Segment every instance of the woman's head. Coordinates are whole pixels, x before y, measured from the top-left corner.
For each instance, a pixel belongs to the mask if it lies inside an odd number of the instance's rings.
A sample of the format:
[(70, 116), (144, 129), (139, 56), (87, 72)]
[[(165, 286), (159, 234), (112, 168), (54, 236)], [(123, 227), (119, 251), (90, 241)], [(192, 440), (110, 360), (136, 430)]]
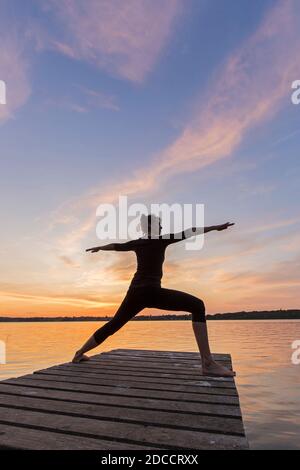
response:
[(162, 227), (161, 225), (161, 221), (159, 217), (153, 214), (149, 214), (149, 215), (142, 214), (140, 219), (141, 229), (144, 235), (148, 237), (154, 237), (160, 235)]

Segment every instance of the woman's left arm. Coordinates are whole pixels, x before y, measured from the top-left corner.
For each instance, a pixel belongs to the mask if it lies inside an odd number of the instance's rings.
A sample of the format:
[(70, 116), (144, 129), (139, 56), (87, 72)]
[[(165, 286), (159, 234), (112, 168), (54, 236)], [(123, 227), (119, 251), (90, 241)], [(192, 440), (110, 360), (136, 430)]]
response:
[(202, 233), (206, 233), (212, 231), (220, 231), (228, 229), (231, 226), (235, 225), (235, 223), (226, 222), (226, 223), (219, 225), (208, 227), (204, 227), (204, 232)]
[(227, 223), (219, 225), (214, 226), (200, 227), (193, 227), (185, 230), (181, 232), (176, 233), (162, 236), (163, 240), (164, 238), (168, 244), (175, 243), (188, 238), (213, 231), (220, 231), (225, 230), (229, 227), (234, 225), (234, 223), (227, 222)]

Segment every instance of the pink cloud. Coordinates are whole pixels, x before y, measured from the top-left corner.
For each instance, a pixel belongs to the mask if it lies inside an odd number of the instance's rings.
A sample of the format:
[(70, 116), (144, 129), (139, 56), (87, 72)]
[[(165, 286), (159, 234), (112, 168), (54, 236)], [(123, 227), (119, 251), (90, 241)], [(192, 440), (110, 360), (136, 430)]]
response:
[(182, 0), (125, 0), (89, 0), (89, 2), (83, 2), (79, 0), (49, 0), (45, 8), (53, 13), (63, 28), (62, 40), (52, 40), (52, 47), (73, 58), (87, 61), (113, 74), (132, 81), (141, 82), (152, 69), (158, 59), (170, 36), (175, 20), (179, 15), (181, 8)]
[(300, 4), (295, 0), (280, 0), (267, 16), (254, 35), (247, 40), (217, 71), (209, 92), (207, 96), (198, 100), (194, 117), (174, 143), (163, 152), (160, 167), (160, 173), (175, 173), (197, 169), (229, 156), (235, 151), (248, 130), (274, 116), (283, 102), (289, 103), (289, 97), (291, 81), (300, 71), (300, 59), (295, 52), (300, 46), (300, 31), (298, 25), (298, 20), (300, 13)]

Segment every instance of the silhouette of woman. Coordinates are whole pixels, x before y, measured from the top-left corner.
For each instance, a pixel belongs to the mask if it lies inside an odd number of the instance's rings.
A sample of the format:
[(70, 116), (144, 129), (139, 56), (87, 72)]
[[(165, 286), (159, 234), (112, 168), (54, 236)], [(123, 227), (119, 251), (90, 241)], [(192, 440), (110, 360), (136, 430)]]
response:
[(91, 248), (85, 251), (95, 253), (101, 250), (126, 251), (134, 251), (137, 258), (137, 270), (132, 280), (126, 295), (114, 317), (95, 332), (92, 336), (76, 353), (72, 362), (76, 363), (90, 359), (84, 354), (99, 345), (108, 337), (112, 335), (143, 309), (148, 307), (176, 311), (186, 311), (191, 313), (193, 329), (202, 360), (202, 371), (204, 375), (223, 376), (234, 376), (235, 373), (215, 362), (212, 358), (209, 345), (205, 314), (205, 307), (203, 301), (192, 295), (180, 291), (161, 288), (162, 268), (167, 246), (198, 234), (205, 233), (215, 230), (220, 231), (226, 229), (234, 224), (228, 222), (224, 224), (210, 227), (199, 228), (195, 227), (176, 234), (161, 235), (162, 228), (160, 218), (154, 215), (141, 215), (141, 226), (144, 237), (124, 243), (114, 243), (99, 247)]

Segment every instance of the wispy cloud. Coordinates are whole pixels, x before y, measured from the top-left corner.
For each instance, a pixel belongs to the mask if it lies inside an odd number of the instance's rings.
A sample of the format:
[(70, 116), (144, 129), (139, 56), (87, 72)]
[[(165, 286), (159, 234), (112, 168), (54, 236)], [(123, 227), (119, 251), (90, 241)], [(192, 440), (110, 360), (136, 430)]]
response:
[[(52, 13), (56, 20), (55, 37), (53, 37), (51, 30), (43, 27), (37, 20), (25, 19), (23, 24), (16, 24), (15, 5), (10, 5), (9, 1), (2, 0), (0, 23), (0, 39), (1, 43), (0, 56), (0, 79), (5, 81), (7, 86), (7, 105), (0, 105), (0, 122), (14, 116), (15, 111), (25, 104), (31, 92), (30, 75), (30, 61), (27, 52), (40, 52), (46, 49), (52, 48), (74, 59), (84, 60), (117, 76), (128, 80), (141, 82), (153, 68), (169, 39), (176, 19), (181, 11), (182, 0), (113, 0), (90, 0), (86, 3), (79, 0), (50, 0), (44, 5), (38, 4), (47, 14)], [(65, 97), (60, 103), (52, 101), (51, 103), (81, 113), (86, 112), (93, 108), (103, 108), (115, 111), (120, 110), (115, 97), (98, 90), (85, 89), (81, 91), (85, 96), (86, 106)]]
[(291, 259), (274, 263), (259, 272), (257, 270), (247, 270), (239, 269), (238, 272), (229, 270), (227, 271), (220, 271), (217, 275), (215, 281), (220, 287), (222, 297), (231, 296), (233, 292), (236, 297), (235, 301), (241, 305), (248, 305), (248, 308), (254, 308), (257, 302), (265, 306), (269, 309), (276, 308), (276, 305), (281, 299), (283, 308), (299, 308), (300, 267), (300, 262), (299, 255)]
[(79, 266), (79, 264), (75, 263), (73, 260), (66, 256), (62, 255), (58, 257), (60, 258), (59, 259), (64, 263), (64, 265), (74, 268), (78, 268)]
[(101, 108), (108, 109), (114, 111), (119, 111), (120, 109), (115, 96), (97, 90), (81, 87), (82, 92), (86, 96), (87, 102), (90, 107), (97, 108)]
[(279, 220), (277, 220), (273, 222), (267, 223), (253, 227), (249, 229), (247, 229), (247, 234), (252, 234), (262, 232), (268, 232), (277, 229), (279, 229), (292, 226), (300, 223), (300, 217), (296, 217), (294, 218)]
[(48, 106), (62, 109), (67, 110), (78, 113), (88, 113), (89, 109), (84, 104), (80, 104), (75, 102), (70, 98), (68, 98), (64, 97), (59, 99), (55, 98), (47, 99), (45, 103), (47, 107)]
[(37, 304), (41, 306), (46, 305), (57, 305), (81, 308), (96, 308), (107, 307), (115, 304), (111, 302), (103, 302), (96, 300), (84, 299), (77, 296), (72, 297), (68, 296), (58, 296), (52, 295), (46, 296), (42, 295), (13, 292), (9, 292), (1, 291), (0, 295), (3, 299), (4, 302), (9, 300), (15, 302), (19, 301), (24, 302), (28, 302), (31, 304)]
[(46, 101), (46, 105), (52, 106), (68, 110), (79, 113), (87, 113), (93, 110), (98, 109), (106, 109), (112, 111), (119, 111), (120, 109), (115, 96), (111, 94), (105, 93), (101, 91), (88, 88), (80, 86), (73, 86), (72, 91), (74, 96), (65, 96), (57, 98), (48, 98)]
[[(219, 69), (209, 91), (201, 95), (197, 101), (194, 114), (174, 143), (159, 153), (148, 167), (139, 169), (127, 179), (110, 185), (100, 191), (96, 188), (73, 203), (72, 210), (82, 211), (96, 207), (101, 202), (115, 202), (119, 194), (126, 194), (130, 196), (138, 196), (153, 192), (162, 182), (176, 174), (198, 170), (230, 156), (235, 152), (248, 131), (273, 116), (283, 103), (284, 97), (289, 103), (290, 82), (300, 69), (300, 60), (295, 52), (300, 46), (300, 32), (297, 21), (300, 14), (300, 4), (295, 0), (279, 0), (269, 12), (255, 33), (230, 56)], [(90, 215), (70, 233), (65, 241), (68, 246), (84, 237), (95, 223), (94, 213)], [(64, 217), (65, 206), (63, 211), (58, 210), (57, 217)]]
[(182, 0), (125, 0), (90, 0), (86, 3), (79, 0), (49, 0), (45, 9), (50, 10), (58, 20), (62, 27), (61, 40), (53, 39), (51, 46), (69, 57), (87, 61), (117, 76), (133, 81), (141, 82), (152, 69), (167, 42), (175, 22), (181, 10)]

